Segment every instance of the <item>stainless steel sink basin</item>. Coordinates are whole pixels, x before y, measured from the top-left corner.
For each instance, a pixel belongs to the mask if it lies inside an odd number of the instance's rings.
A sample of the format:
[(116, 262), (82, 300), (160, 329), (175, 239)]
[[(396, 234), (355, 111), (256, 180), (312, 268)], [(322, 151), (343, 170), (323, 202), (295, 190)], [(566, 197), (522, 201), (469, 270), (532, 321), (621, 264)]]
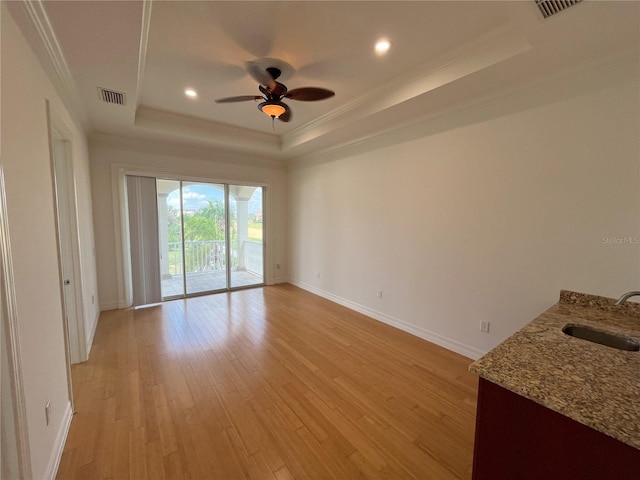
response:
[(593, 329), (582, 325), (568, 324), (561, 329), (567, 335), (603, 345), (621, 350), (632, 351), (640, 351), (640, 343), (636, 342), (635, 340), (617, 335)]

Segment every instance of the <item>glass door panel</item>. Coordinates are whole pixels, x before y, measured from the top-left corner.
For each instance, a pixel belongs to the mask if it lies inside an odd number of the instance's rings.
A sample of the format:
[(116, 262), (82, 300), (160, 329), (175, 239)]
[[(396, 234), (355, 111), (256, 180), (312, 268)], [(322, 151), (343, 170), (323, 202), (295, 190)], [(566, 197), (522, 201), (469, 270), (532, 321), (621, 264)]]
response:
[(263, 245), (263, 225), (262, 220), (263, 204), (262, 187), (234, 185), (228, 185), (229, 192), (228, 201), (229, 205), (230, 247), (230, 286), (233, 288), (260, 284), (264, 284), (263, 263), (264, 250)]
[(198, 294), (248, 286), (264, 284), (263, 203), (263, 187), (231, 185), (161, 179), (157, 179), (158, 226), (159, 232), (163, 301)]
[(180, 191), (180, 181), (157, 179), (158, 222), (160, 250), (161, 280), (161, 294), (164, 299), (184, 296), (183, 262), (182, 257), (183, 252), (182, 245), (182, 213)]
[(182, 194), (184, 250), (184, 263), (186, 295), (227, 289), (226, 259), (226, 219), (224, 195), (224, 185), (216, 184), (189, 182), (182, 182)]

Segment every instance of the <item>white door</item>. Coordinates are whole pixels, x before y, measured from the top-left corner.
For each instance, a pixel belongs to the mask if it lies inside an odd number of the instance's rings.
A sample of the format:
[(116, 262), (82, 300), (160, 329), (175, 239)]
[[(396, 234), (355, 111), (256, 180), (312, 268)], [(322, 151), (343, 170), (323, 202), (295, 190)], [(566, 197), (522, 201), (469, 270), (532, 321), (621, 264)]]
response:
[(77, 242), (77, 234), (75, 202), (75, 191), (72, 166), (68, 152), (68, 142), (54, 136), (53, 143), (53, 152), (58, 222), (58, 233), (62, 274), (64, 309), (65, 320), (68, 337), (69, 354), (71, 363), (77, 363), (87, 360), (83, 316), (80, 300), (81, 300), (80, 279), (78, 264), (74, 242)]

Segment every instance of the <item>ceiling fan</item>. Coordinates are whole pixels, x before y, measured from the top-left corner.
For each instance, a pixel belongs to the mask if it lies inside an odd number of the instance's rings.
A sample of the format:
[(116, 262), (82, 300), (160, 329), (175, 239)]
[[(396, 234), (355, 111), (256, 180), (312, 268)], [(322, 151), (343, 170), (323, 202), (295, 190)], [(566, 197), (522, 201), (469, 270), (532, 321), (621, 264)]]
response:
[(259, 89), (262, 95), (252, 95), (228, 97), (215, 100), (216, 103), (227, 103), (247, 101), (252, 100), (256, 101), (263, 100), (258, 106), (258, 109), (274, 120), (278, 119), (284, 122), (289, 122), (291, 118), (292, 114), (289, 106), (282, 101), (284, 98), (301, 101), (313, 101), (322, 100), (334, 96), (335, 92), (326, 89), (315, 87), (305, 87), (288, 90), (284, 84), (276, 81), (281, 74), (281, 69), (274, 67), (265, 68), (255, 63), (247, 62), (247, 70), (251, 77), (259, 83)]

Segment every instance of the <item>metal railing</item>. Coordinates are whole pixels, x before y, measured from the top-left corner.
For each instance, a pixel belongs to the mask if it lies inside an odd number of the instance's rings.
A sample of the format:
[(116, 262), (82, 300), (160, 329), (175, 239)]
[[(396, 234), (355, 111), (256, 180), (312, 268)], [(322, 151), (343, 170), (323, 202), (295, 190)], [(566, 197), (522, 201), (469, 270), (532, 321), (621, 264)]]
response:
[(245, 241), (244, 243), (245, 269), (250, 272), (254, 273), (258, 275), (263, 275), (263, 244), (258, 242), (250, 241)]
[[(187, 274), (199, 272), (205, 272), (226, 269), (227, 262), (224, 240), (211, 240), (207, 241), (188, 241), (184, 242), (185, 265)], [(237, 248), (237, 241), (233, 241), (230, 251), (232, 263), (232, 268), (241, 268), (259, 275), (263, 275), (263, 244), (259, 242), (245, 241), (242, 249)], [(168, 252), (169, 274), (174, 275), (181, 275), (183, 266), (182, 257), (182, 247), (181, 242), (168, 242)], [(244, 262), (238, 262), (238, 251), (242, 252)]]

